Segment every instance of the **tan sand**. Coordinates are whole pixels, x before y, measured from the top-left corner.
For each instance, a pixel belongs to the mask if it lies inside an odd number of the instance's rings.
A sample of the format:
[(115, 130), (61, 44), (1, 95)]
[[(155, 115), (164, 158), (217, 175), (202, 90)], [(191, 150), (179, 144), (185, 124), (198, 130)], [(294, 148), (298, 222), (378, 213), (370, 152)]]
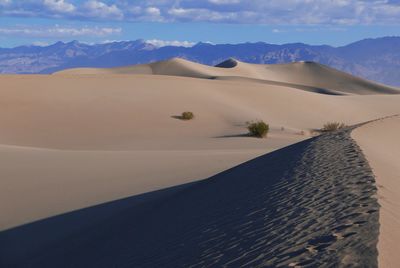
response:
[[(210, 137), (245, 133), (244, 123), (249, 120), (262, 119), (268, 122), (276, 129), (283, 127), (293, 134), (306, 130), (320, 127), (326, 121), (338, 120), (350, 124), (357, 123), (397, 113), (400, 109), (398, 105), (399, 96), (386, 95), (372, 96), (331, 96), (307, 92), (287, 87), (273, 86), (243, 81), (219, 81), (178, 77), (145, 75), (59, 76), (1, 76), (0, 98), (2, 103), (0, 117), (2, 131), (0, 136), (1, 144), (34, 147), (59, 149), (90, 150), (170, 149), (179, 150), (193, 147), (193, 140), (202, 139), (203, 143), (195, 148), (215, 148), (214, 144), (209, 142)], [(193, 111), (197, 119), (190, 122), (183, 122), (172, 117), (186, 110)], [(180, 143), (174, 144), (178, 137)]]
[(266, 82), (274, 82), (287, 83), (305, 86), (313, 87), (315, 92), (322, 89), (343, 94), (367, 94), (400, 93), (398, 89), (362, 79), (315, 62), (297, 62), (285, 64), (270, 64), (266, 65), (258, 64), (250, 64), (231, 59), (234, 64), (231, 68), (224, 68), (208, 66), (192, 62), (179, 58), (175, 58), (170, 60), (141, 65), (105, 69), (93, 68), (78, 68), (61, 71), (57, 75), (68, 74), (147, 74), (177, 76), (183, 76), (197, 78), (228, 79), (246, 78), (247, 83), (251, 79), (255, 82), (261, 82), (259, 80)]
[(357, 145), (350, 137), (351, 128), (340, 131), (324, 134), (254, 159), (207, 179), (91, 207), (9, 230), (0, 233), (0, 267), (117, 267), (121, 266), (140, 267), (359, 267), (377, 267), (377, 247), (379, 228), (379, 209), (373, 173)]
[(365, 125), (355, 130), (352, 135), (365, 154), (375, 174), (378, 188), (378, 199), (381, 206), (380, 211), (380, 232), (378, 246), (378, 250), (379, 254), (378, 259), (379, 267), (399, 267), (400, 261), (399, 249), (400, 239), (400, 144), (399, 140), (400, 134), (400, 117), (393, 117), (386, 119), (377, 121)]
[[(0, 102), (0, 171), (0, 230), (53, 215), (128, 196), (208, 177), (247, 160), (307, 138), (309, 130), (321, 127), (326, 121), (342, 121), (348, 124), (358, 123), (400, 112), (400, 95), (336, 96), (312, 93), (292, 87), (250, 82), (246, 80), (216, 80), (149, 74), (131, 74), (129, 70), (124, 74), (105, 73), (102, 69), (97, 75), (69, 74), (0, 76)], [(267, 140), (240, 136), (246, 133), (244, 122), (261, 118), (270, 124), (271, 132)], [(184, 76), (189, 64), (194, 75), (207, 74), (209, 68), (227, 71), (223, 68), (207, 67), (184, 63), (183, 71), (173, 65), (181, 60), (174, 60), (151, 67), (161, 73), (169, 71)], [(185, 122), (172, 118), (187, 110), (194, 112), (196, 120)], [(239, 76), (257, 76), (254, 67), (243, 71), (237, 71)], [(141, 73), (149, 72), (149, 68), (140, 65)]]

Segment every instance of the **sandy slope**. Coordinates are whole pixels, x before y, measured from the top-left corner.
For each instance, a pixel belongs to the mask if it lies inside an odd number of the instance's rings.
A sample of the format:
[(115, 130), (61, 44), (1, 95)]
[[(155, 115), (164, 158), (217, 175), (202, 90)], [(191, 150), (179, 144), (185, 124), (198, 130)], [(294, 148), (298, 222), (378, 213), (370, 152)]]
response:
[(353, 134), (353, 136), (362, 149), (371, 165), (376, 176), (376, 180), (378, 185), (378, 196), (381, 207), (380, 212), (380, 232), (378, 245), (379, 257), (379, 267), (398, 267), (400, 263), (400, 258), (398, 248), (400, 241), (400, 146), (400, 117), (393, 117), (387, 119), (376, 121), (363, 126), (356, 130)]
[[(56, 75), (8, 75), (0, 77), (0, 145), (0, 214), (0, 228), (7, 228), (52, 215), (128, 196), (207, 177), (249, 159), (307, 138), (310, 130), (321, 127), (326, 121), (341, 121), (352, 124), (400, 113), (400, 95), (357, 95), (376, 93), (392, 93), (392, 89), (355, 78), (314, 63), (297, 63), (282, 65), (254, 65), (236, 62), (228, 68), (210, 67), (178, 59), (146, 65), (108, 69), (74, 69), (61, 72)], [(246, 133), (245, 121), (263, 119), (271, 125), (270, 139), (262, 140), (241, 136)], [(186, 110), (194, 112), (196, 117), (194, 121), (184, 122), (173, 117)], [(319, 88), (325, 92), (350, 94), (343, 97), (317, 93)]]
[[(1, 143), (11, 145), (59, 149), (90, 150), (168, 149), (179, 150), (193, 147), (193, 140), (204, 140), (202, 144), (193, 148), (215, 148), (214, 144), (209, 142), (208, 138), (226, 135), (236, 135), (245, 133), (244, 124), (248, 120), (262, 119), (268, 121), (274, 129), (285, 128), (293, 133), (319, 127), (326, 121), (336, 120), (351, 124), (399, 113), (398, 100), (400, 96), (384, 95), (354, 96), (331, 96), (306, 92), (289, 87), (273, 86), (243, 81), (220, 81), (177, 77), (145, 75), (61, 76), (44, 76), (1, 76), (0, 99), (2, 103), (0, 117), (2, 131), (0, 135)], [(171, 117), (178, 114), (188, 109), (197, 115), (196, 120), (189, 122), (183, 122)], [(179, 143), (174, 143), (178, 135)]]
[[(392, 114), (400, 113), (400, 95), (334, 96), (303, 91), (296, 88), (243, 81), (229, 81), (153, 75), (123, 75), (119, 74), (87, 75), (42, 75), (0, 76), (0, 107), (0, 159), (0, 199), (0, 225), (2, 229), (60, 213), (132, 195), (207, 177), (249, 159), (307, 138), (309, 129), (320, 128), (325, 121), (342, 121), (348, 124), (358, 123)], [(263, 140), (239, 136), (246, 133), (244, 122), (261, 118), (271, 124), (271, 134), (269, 139)], [(196, 119), (190, 122), (183, 122), (172, 117), (186, 110), (194, 111)], [(302, 130), (307, 135), (299, 135)]]
[[(400, 113), (400, 95), (388, 95), (398, 90), (350, 76), (318, 64), (305, 62), (279, 65), (253, 65), (230, 60), (219, 67), (211, 67), (176, 59), (152, 64), (109, 69), (76, 69), (60, 72), (55, 75), (0, 75), (0, 230), (86, 207), (163, 188), (204, 179), (250, 159), (309, 138), (312, 129), (319, 128), (328, 121), (340, 121), (350, 125)], [(268, 265), (267, 261), (284, 265), (292, 264), (355, 263), (366, 266), (375, 264), (377, 224), (375, 190), (370, 169), (346, 131), (306, 141), (265, 156), (204, 181), (160, 192), (103, 205), (23, 227), (0, 233), (0, 243), (10, 243), (8, 259), (12, 262), (22, 256), (30, 258), (22, 261), (54, 264), (62, 260), (59, 250), (65, 246), (69, 253), (88, 257), (83, 261), (113, 262), (113, 257), (133, 263), (147, 263), (153, 267), (165, 263), (188, 264), (201, 259), (200, 266), (208, 262)], [(355, 132), (354, 136), (366, 154), (377, 176), (382, 211), (379, 218), (382, 228), (378, 247), (380, 265), (390, 267), (399, 262), (396, 250), (399, 239), (399, 201), (397, 197), (400, 187), (397, 182), (399, 157), (398, 153), (399, 119), (388, 119), (365, 125)], [(271, 129), (268, 139), (258, 139), (245, 136), (245, 122), (260, 119), (269, 122)], [(186, 122), (176, 119), (177, 115), (186, 110), (194, 112), (195, 120)], [(137, 255), (131, 257), (127, 252), (132, 252), (129, 234), (143, 242), (135, 244)], [(220, 229), (215, 226), (226, 226), (228, 216), (232, 229)], [(183, 246), (185, 253), (175, 257), (176, 249)], [(159, 233), (159, 222), (169, 231)], [(235, 233), (230, 240), (224, 238), (227, 232)], [(165, 249), (175, 253), (163, 254), (157, 249)], [(199, 257), (191, 254), (199, 249), (203, 254)], [(278, 252), (273, 259), (265, 253)], [(97, 243), (99, 236), (107, 243)], [(186, 240), (194, 247), (184, 247)], [(36, 256), (35, 250), (47, 253)], [(165, 242), (161, 248), (153, 243)], [(141, 206), (148, 198), (153, 201)], [(281, 224), (291, 221), (290, 227)], [(102, 254), (102, 259), (91, 258)], [(61, 246), (52, 248), (53, 242)], [(170, 217), (171, 209), (176, 217)], [(164, 258), (173, 258), (172, 263)]]
[(398, 89), (365, 80), (317, 63), (311, 62), (297, 62), (286, 64), (274, 64), (270, 65), (250, 64), (231, 59), (222, 63), (217, 67), (203, 65), (177, 58), (169, 60), (157, 62), (145, 65), (130, 66), (119, 68), (102, 69), (96, 68), (79, 68), (66, 70), (56, 73), (58, 74), (145, 74), (195, 77), (194, 78), (230, 79), (245, 78), (249, 82), (251, 78), (255, 82), (260, 82), (276, 84), (276, 82), (303, 86), (303, 89), (316, 92), (325, 92), (329, 94), (383, 94), (400, 93)]
[(0, 225), (2, 229), (76, 209), (116, 199), (201, 179), (210, 176), (274, 149), (292, 142), (288, 139), (269, 143), (262, 149), (213, 149), (176, 151), (170, 150), (137, 150), (121, 152), (115, 151), (72, 151), (37, 149), (24, 147), (18, 148), (6, 146), (0, 146), (1, 187), (0, 204), (1, 217)]
[(356, 144), (350, 137), (349, 130), (330, 133), (290, 146), (250, 161), (203, 181), (150, 193), (78, 211), (0, 233), (0, 266), (10, 267), (177, 267), (377, 267), (378, 213), (379, 207), (376, 196), (376, 187), (371, 169)]

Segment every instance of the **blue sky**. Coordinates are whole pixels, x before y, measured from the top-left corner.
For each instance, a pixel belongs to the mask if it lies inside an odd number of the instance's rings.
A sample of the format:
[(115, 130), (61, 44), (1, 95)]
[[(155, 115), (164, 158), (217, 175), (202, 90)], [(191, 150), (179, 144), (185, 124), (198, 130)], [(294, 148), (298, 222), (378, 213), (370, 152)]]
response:
[(43, 45), (61, 41), (77, 40), (89, 43), (98, 43), (117, 40), (131, 40), (142, 39), (149, 40), (161, 46), (171, 44), (189, 46), (199, 41), (217, 43), (234, 43), (262, 41), (279, 44), (283, 43), (300, 42), (312, 44), (326, 44), (338, 46), (362, 39), (386, 36), (400, 36), (400, 0), (377, 0), (373, 1), (353, 0), (203, 0), (56, 0), (0, 0), (0, 47), (10, 47), (19, 45), (34, 44)]

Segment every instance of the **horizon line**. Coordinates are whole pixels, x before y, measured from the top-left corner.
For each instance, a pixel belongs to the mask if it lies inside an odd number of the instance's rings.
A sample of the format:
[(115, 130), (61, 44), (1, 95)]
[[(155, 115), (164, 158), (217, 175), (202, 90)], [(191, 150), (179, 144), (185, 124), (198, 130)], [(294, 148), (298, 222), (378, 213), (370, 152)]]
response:
[[(70, 41), (62, 41), (62, 40), (42, 45), (33, 43), (29, 44), (21, 45), (10, 47), (0, 47), (0, 49), (12, 49), (24, 47), (40, 47), (44, 48), (53, 46), (60, 43), (65, 44), (77, 43), (89, 46), (103, 45), (116, 43), (131, 42), (137, 42), (141, 41), (147, 44), (153, 45), (156, 50), (163, 47), (185, 47), (189, 48), (194, 47), (200, 45), (209, 45), (213, 46), (222, 45), (236, 45), (251, 44), (255, 44), (278, 45), (276, 46), (299, 44), (311, 46), (325, 46), (335, 48), (345, 47), (362, 41), (371, 40), (375, 40), (391, 38), (400, 38), (400, 35), (388, 35), (386, 36), (365, 38), (352, 42), (348, 43), (344, 45), (337, 46), (326, 44), (313, 44), (302, 42), (275, 43), (271, 43), (264, 41), (250, 41), (246, 42), (230, 43), (216, 43), (208, 41), (202, 41), (196, 42), (173, 40), (161, 40), (156, 39), (150, 40), (141, 38), (129, 40), (112, 40), (104, 42), (87, 42), (74, 39)], [(159, 45), (160, 46), (154, 45), (155, 41), (166, 42), (184, 42), (192, 44), (190, 45), (173, 45), (175, 44)]]

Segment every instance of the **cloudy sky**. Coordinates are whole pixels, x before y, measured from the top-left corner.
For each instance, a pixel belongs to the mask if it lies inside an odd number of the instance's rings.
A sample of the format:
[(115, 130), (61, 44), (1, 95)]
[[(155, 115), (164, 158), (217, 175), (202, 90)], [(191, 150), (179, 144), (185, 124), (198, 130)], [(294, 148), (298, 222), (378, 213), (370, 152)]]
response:
[(0, 47), (9, 47), (18, 45), (33, 44), (44, 45), (59, 41), (77, 40), (89, 43), (97, 43), (115, 40), (126, 40), (145, 39), (161, 46), (171, 44), (188, 46), (199, 41), (217, 43), (232, 43), (261, 41), (275, 43), (303, 42), (313, 44), (327, 44), (339, 46), (364, 38), (400, 35), (400, 0), (378, 0), (374, 1), (356, 0), (157, 0), (0, 0)]

